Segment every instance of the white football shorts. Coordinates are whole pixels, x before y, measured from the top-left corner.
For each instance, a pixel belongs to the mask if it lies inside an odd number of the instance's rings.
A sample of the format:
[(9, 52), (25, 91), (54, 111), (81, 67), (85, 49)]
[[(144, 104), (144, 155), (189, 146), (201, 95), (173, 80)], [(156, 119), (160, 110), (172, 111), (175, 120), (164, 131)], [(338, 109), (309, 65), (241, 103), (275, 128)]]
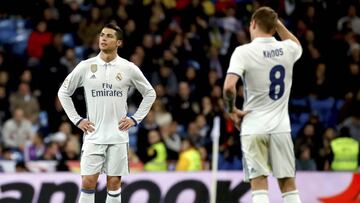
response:
[(80, 170), (81, 175), (93, 175), (99, 173), (104, 173), (110, 176), (123, 176), (129, 174), (128, 149), (128, 143), (112, 144), (102, 144), (84, 143), (82, 147), (81, 153)]
[(295, 177), (295, 165), (294, 146), (291, 137), (290, 133), (277, 133), (279, 134), (245, 135), (241, 135), (241, 143), (243, 155), (243, 168), (245, 177), (244, 181), (248, 182), (252, 179), (261, 176), (268, 176), (271, 170), (274, 177), (279, 179), (289, 177)]

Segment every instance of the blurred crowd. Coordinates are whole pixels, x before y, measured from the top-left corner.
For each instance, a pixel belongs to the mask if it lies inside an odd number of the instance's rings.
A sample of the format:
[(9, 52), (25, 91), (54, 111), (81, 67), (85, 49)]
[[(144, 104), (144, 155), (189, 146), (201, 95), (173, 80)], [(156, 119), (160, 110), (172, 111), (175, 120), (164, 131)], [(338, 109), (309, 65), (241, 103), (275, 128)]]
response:
[[(97, 38), (103, 24), (114, 21), (124, 30), (124, 42), (118, 53), (122, 57), (131, 61), (137, 65), (155, 88), (157, 97), (152, 109), (142, 123), (130, 130), (130, 163), (133, 171), (198, 170), (209, 170), (212, 154), (212, 144), (214, 136), (220, 135), (219, 170), (238, 170), (242, 168), (239, 132), (233, 126), (231, 121), (223, 111), (222, 85), (232, 51), (238, 46), (250, 42), (248, 27), (252, 12), (263, 4), (275, 9), (288, 28), (300, 39), (303, 49), (303, 55), (294, 67), (292, 94), (289, 105), (298, 170), (332, 170), (331, 164), (335, 156), (332, 141), (340, 137), (353, 138), (357, 144), (360, 140), (360, 32), (360, 1), (290, 0), (278, 1), (252, 0), (94, 0), (14, 0), (0, 1), (0, 160), (15, 160), (20, 171), (28, 170), (26, 162), (40, 160), (58, 160), (57, 170), (63, 171), (70, 170), (69, 161), (79, 161), (83, 133), (70, 123), (56, 96), (59, 87), (66, 76), (80, 61), (97, 55), (99, 51)], [(81, 116), (86, 117), (86, 107), (82, 90), (78, 89), (72, 97)], [(141, 94), (130, 89), (129, 114), (133, 113), (141, 100)], [(237, 105), (241, 107), (243, 99), (243, 85), (239, 83)], [(213, 132), (214, 125), (218, 125), (219, 132)], [(220, 118), (220, 123), (214, 123), (214, 118)]]

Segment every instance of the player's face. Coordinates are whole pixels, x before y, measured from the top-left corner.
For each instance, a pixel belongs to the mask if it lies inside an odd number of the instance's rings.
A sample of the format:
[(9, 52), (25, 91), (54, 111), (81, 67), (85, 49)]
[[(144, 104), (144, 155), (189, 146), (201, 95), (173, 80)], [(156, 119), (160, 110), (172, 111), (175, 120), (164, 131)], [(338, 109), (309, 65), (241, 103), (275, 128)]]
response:
[(117, 48), (121, 45), (122, 41), (117, 39), (116, 35), (116, 31), (112, 29), (108, 28), (103, 28), (103, 29), (100, 34), (99, 43), (99, 47), (101, 51), (112, 51), (117, 50)]

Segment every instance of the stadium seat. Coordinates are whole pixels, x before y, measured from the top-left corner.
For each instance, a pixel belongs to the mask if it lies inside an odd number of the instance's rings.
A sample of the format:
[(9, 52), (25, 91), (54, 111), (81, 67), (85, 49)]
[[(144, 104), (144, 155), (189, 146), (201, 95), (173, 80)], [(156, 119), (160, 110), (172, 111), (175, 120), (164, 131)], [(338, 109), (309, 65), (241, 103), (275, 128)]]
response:
[(11, 19), (3, 19), (5, 20), (0, 20), (0, 31), (1, 29), (0, 36), (0, 44), (5, 44), (9, 42), (15, 35), (16, 37), (16, 21)]
[(310, 106), (313, 112), (319, 116), (320, 122), (322, 122), (325, 126), (326, 127), (330, 126), (332, 123), (331, 121), (333, 120), (332, 116), (334, 116), (333, 113), (333, 109), (335, 106), (335, 99), (331, 97), (330, 97), (326, 99), (321, 99), (310, 98)]
[(291, 134), (293, 139), (295, 139), (298, 134), (300, 130), (303, 126), (303, 124), (299, 123), (292, 123), (291, 126)]
[(72, 33), (64, 33), (63, 37), (63, 41), (64, 45), (65, 45), (69, 47), (74, 47), (75, 45), (75, 43), (74, 38)]

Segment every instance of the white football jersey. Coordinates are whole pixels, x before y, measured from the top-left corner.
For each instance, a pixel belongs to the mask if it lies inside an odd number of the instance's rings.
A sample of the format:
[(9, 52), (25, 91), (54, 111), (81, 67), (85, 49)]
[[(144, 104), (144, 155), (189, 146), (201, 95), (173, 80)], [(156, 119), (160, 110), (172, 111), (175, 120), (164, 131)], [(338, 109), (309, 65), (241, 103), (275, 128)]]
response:
[(99, 55), (81, 62), (74, 69), (66, 78), (59, 90), (58, 95), (60, 101), (69, 118), (76, 126), (82, 119), (75, 109), (71, 96), (78, 87), (84, 87), (84, 92), (86, 101), (87, 113), (87, 119), (95, 124), (95, 131), (84, 135), (84, 142), (88, 142), (98, 144), (111, 144), (128, 142), (128, 131), (119, 131), (118, 126), (120, 119), (127, 116), (127, 103), (128, 91), (130, 87), (134, 87), (142, 94), (143, 99), (139, 107), (132, 117), (138, 124), (147, 114), (151, 107), (155, 99), (156, 95), (153, 88), (137, 66), (130, 62), (118, 56), (112, 61), (107, 63), (101, 59)]
[(244, 99), (243, 110), (250, 111), (243, 119), (241, 129), (241, 135), (254, 134), (263, 134), (291, 132), (289, 115), (288, 114), (288, 102), (292, 83), (293, 65), (300, 57), (302, 53), (302, 47), (291, 40), (278, 41), (273, 37), (255, 38), (251, 43), (237, 47), (231, 57), (229, 68), (227, 74), (236, 74), (242, 78), (244, 85)]

